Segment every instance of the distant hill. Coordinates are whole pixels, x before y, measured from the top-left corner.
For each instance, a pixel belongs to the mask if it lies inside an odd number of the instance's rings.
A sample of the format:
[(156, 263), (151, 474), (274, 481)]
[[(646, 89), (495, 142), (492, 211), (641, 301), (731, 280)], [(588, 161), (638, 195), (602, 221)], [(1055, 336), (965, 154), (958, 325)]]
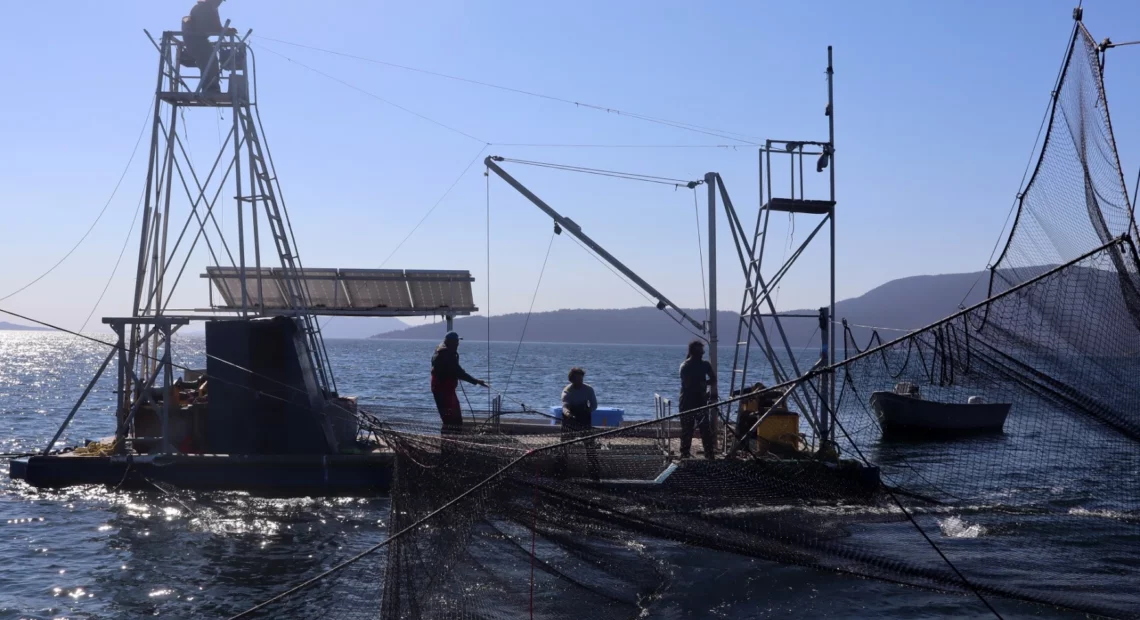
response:
[(321, 317), (322, 337), (332, 339), (355, 339), (368, 338), (375, 335), (404, 329), (408, 327), (406, 323), (396, 318), (386, 317)]
[(50, 331), (50, 329), (44, 327), (15, 324), (7, 322), (0, 321), (0, 330), (21, 331)]
[[(891, 281), (857, 297), (836, 302), (836, 316), (855, 324), (898, 329), (921, 328), (956, 311), (964, 297), (967, 306), (983, 300), (987, 292), (988, 272), (908, 277)], [(692, 337), (662, 312), (651, 306), (625, 309), (594, 309), (560, 310), (533, 314), (526, 330), (526, 341), (533, 342), (641, 344), (683, 344)], [(791, 346), (818, 346), (818, 321), (811, 319), (785, 319), (783, 323)], [(500, 341), (518, 341), (527, 315), (519, 313), (493, 316), (491, 322), (491, 338)], [(441, 324), (412, 327), (375, 336), (386, 339), (440, 339), (444, 332)], [(464, 317), (455, 320), (455, 329), (466, 339), (478, 341), (487, 339), (487, 321), (485, 317)], [(735, 310), (718, 312), (718, 324), (721, 344), (730, 345), (735, 341), (738, 320)], [(699, 320), (704, 318), (704, 310), (688, 311)], [(789, 312), (815, 314), (818, 308)], [(859, 328), (855, 334), (861, 338), (870, 332)]]

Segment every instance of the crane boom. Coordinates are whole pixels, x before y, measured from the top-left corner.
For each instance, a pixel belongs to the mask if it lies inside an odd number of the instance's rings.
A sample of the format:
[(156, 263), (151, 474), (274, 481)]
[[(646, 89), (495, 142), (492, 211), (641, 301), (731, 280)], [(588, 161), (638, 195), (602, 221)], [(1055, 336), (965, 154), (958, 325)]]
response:
[(580, 226), (568, 218), (561, 215), (498, 165), (495, 156), (488, 156), (485, 160), (486, 167), (500, 177), (541, 210), (548, 215), (560, 226), (581, 241), (595, 253), (656, 300), (658, 309), (672, 308), (680, 317), (693, 325), (703, 334), (707, 332), (707, 326), (702, 322), (696, 320), (604, 249), (583, 232)]

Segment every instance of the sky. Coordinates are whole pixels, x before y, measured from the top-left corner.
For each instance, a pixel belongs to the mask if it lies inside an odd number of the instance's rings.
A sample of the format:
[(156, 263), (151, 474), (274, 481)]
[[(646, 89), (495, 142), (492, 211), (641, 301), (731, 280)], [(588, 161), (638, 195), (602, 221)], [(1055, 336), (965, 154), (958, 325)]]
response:
[[(719, 171), (747, 228), (758, 209), (757, 142), (760, 138), (826, 140), (826, 47), (834, 46), (837, 199), (837, 297), (854, 297), (892, 279), (911, 275), (979, 271), (987, 266), (1017, 193), (1072, 29), (1071, 0), (810, 2), (451, 2), (229, 0), (221, 13), (243, 32), (253, 29), (259, 108), (306, 267), (468, 269), (475, 277), (476, 304), (493, 315), (535, 309), (632, 307), (648, 302), (564, 234), (553, 238), (550, 220), (498, 178), (483, 176), (485, 155), (691, 180)], [(0, 45), (7, 64), (0, 74), (5, 97), (0, 118), (0, 231), (0, 307), (71, 328), (101, 329), (98, 317), (129, 314), (138, 240), (134, 222), (146, 173), (150, 105), (158, 57), (146, 34), (176, 28), (192, 2), (161, 0), (98, 2), (40, 0), (6, 6), (10, 28)], [(507, 170), (669, 298), (685, 307), (705, 307), (702, 260), (708, 260), (705, 191), (508, 163)], [(1114, 130), (1130, 186), (1136, 177), (1140, 123), (1136, 113), (1140, 45), (1109, 52), (1107, 85)], [(781, 309), (811, 308), (827, 303), (827, 238), (821, 235), (787, 276), (777, 298)], [(1085, 23), (1097, 39), (1140, 40), (1140, 5), (1126, 0), (1085, 1)], [(229, 113), (192, 109), (182, 117), (193, 162), (200, 167), (217, 155)], [(718, 223), (718, 306), (739, 309), (743, 278), (723, 212)], [(773, 218), (767, 246), (770, 261), (788, 255), (815, 224), (811, 216)], [(176, 293), (181, 307), (203, 307), (207, 301), (205, 282), (189, 276)], [(808, 169), (809, 197), (826, 197), (825, 177)], [(412, 71), (393, 64), (526, 91), (530, 95)], [(67, 254), (107, 206), (84, 241), (47, 276), (13, 296)], [(715, 129), (706, 133), (643, 120), (638, 115)], [(232, 200), (218, 213), (228, 231), (236, 222)], [(210, 260), (198, 251), (187, 273), (195, 277)]]

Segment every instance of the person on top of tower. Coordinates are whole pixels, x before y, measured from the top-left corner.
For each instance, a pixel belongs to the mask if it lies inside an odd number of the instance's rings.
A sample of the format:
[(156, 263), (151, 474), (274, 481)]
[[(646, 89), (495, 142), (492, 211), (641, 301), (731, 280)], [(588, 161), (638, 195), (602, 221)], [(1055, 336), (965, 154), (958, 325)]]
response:
[(448, 332), (442, 344), (437, 347), (431, 359), (431, 390), (443, 427), (441, 431), (445, 434), (462, 432), (462, 415), (459, 401), (455, 391), (460, 380), (476, 385), (487, 386), (484, 381), (476, 379), (466, 372), (459, 364), (458, 347), (460, 339), (456, 332)]
[(201, 70), (200, 91), (207, 94), (216, 94), (221, 92), (218, 78), (219, 74), (219, 61), (214, 52), (214, 44), (209, 40), (209, 36), (236, 34), (236, 29), (223, 27), (219, 13), (220, 4), (226, 0), (198, 0), (187, 16), (182, 19), (182, 31), (185, 44), (184, 52), (193, 60), (193, 65)]

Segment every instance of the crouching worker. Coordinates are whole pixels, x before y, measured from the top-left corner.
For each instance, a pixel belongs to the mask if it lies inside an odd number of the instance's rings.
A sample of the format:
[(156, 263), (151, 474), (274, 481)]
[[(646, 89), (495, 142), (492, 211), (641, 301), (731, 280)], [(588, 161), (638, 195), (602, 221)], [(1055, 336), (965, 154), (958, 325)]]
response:
[(486, 383), (471, 376), (460, 366), (458, 352), (460, 338), (456, 332), (448, 332), (445, 337), (443, 343), (436, 348), (431, 360), (431, 390), (442, 423), (441, 434), (456, 434), (462, 432), (462, 413), (456, 392), (459, 380), (486, 387)]
[[(568, 373), (569, 384), (562, 391), (562, 425), (564, 441), (572, 439), (592, 430), (592, 415), (598, 406), (596, 395), (593, 387), (584, 382), (585, 372), (582, 368), (574, 367)], [(599, 479), (599, 467), (595, 440), (589, 439), (569, 447), (570, 449), (584, 447), (586, 452), (590, 477), (595, 481)], [(566, 466), (564, 457), (562, 470)]]

